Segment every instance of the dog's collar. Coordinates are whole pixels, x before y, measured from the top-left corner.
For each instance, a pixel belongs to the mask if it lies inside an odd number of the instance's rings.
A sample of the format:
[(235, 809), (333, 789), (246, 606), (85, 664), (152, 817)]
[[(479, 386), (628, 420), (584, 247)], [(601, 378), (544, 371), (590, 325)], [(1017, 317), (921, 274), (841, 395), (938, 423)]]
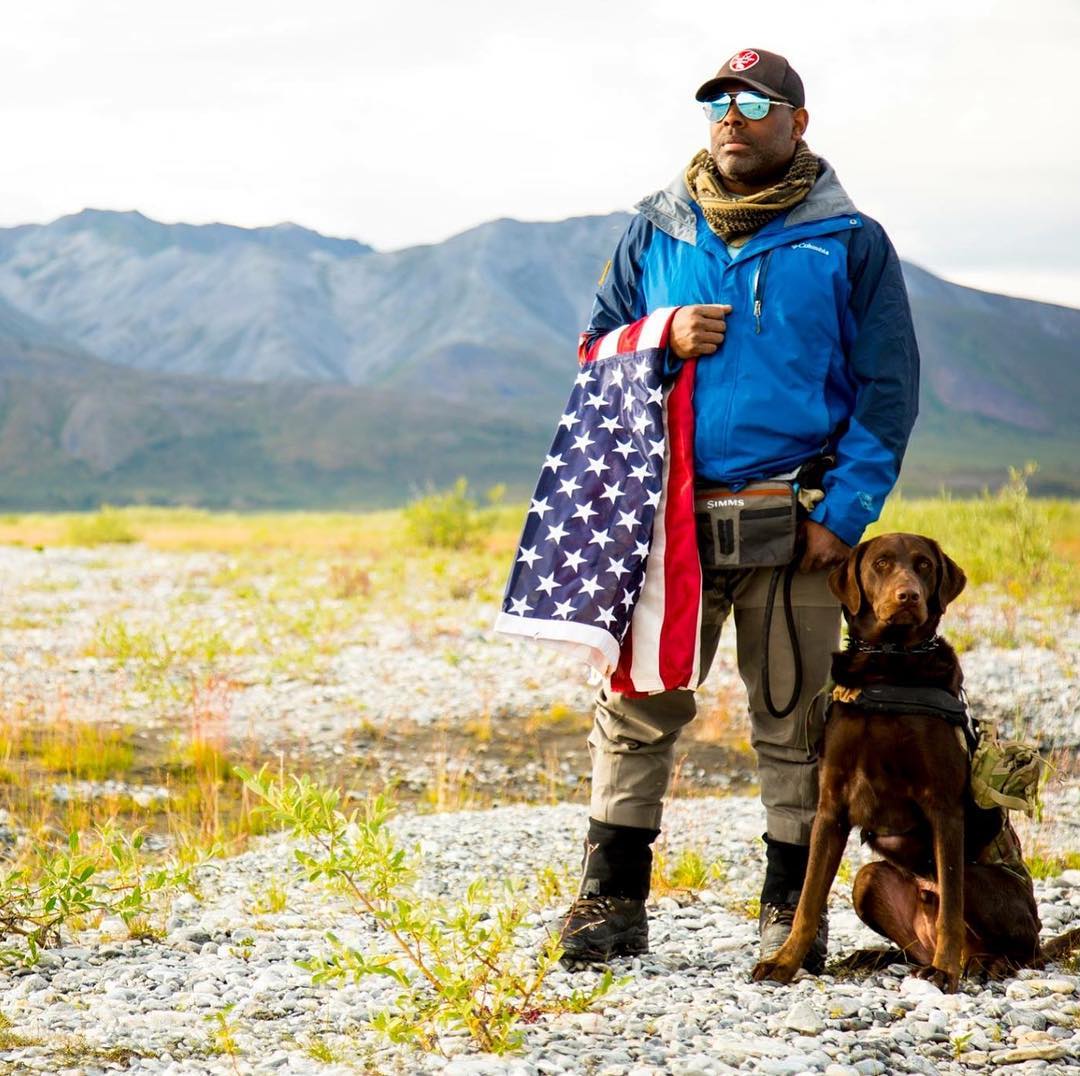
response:
[(906, 647), (901, 644), (893, 643), (872, 644), (853, 636), (849, 636), (847, 643), (847, 650), (856, 652), (870, 654), (912, 655), (929, 653), (939, 648), (945, 641), (940, 635), (936, 634), (929, 639), (910, 647)]

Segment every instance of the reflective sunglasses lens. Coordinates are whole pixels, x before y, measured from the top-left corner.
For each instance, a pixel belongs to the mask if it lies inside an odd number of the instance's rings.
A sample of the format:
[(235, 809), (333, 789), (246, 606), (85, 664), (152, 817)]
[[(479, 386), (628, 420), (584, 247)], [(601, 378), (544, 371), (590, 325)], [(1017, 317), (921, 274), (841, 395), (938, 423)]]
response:
[(720, 122), (726, 115), (730, 107), (731, 99), (729, 95), (725, 94), (714, 100), (703, 103), (703, 110), (711, 122)]
[(769, 99), (758, 94), (749, 92), (740, 92), (735, 99), (736, 104), (742, 115), (751, 120), (760, 120), (768, 114), (771, 104)]

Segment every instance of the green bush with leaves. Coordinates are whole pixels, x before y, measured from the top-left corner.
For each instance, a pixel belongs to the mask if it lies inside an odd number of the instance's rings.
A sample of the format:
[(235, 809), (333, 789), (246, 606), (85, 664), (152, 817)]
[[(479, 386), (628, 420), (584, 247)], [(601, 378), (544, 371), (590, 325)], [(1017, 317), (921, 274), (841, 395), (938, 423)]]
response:
[(131, 543), (137, 541), (139, 536), (132, 528), (125, 513), (121, 510), (108, 505), (103, 505), (98, 513), (72, 516), (67, 527), (67, 540), (70, 544), (82, 546), (95, 546), (103, 544)]
[(418, 863), (395, 840), (387, 824), (394, 808), (388, 796), (378, 795), (347, 815), (338, 809), (339, 792), (318, 786), (305, 777), (277, 780), (265, 769), (256, 775), (237, 769), (249, 789), (262, 800), (264, 810), (303, 843), (294, 853), (311, 881), (320, 880), (345, 897), (374, 922), (386, 944), (381, 951), (364, 951), (346, 945), (330, 933), (330, 952), (304, 963), (318, 982), (355, 981), (369, 975), (389, 976), (402, 988), (392, 1007), (373, 1016), (371, 1025), (394, 1041), (439, 1051), (439, 1035), (446, 1031), (464, 1031), (484, 1052), (505, 1053), (521, 1046), (525, 1026), (547, 1013), (586, 1010), (615, 985), (611, 973), (605, 973), (593, 988), (558, 997), (545, 988), (545, 979), (562, 955), (561, 937), (551, 934), (538, 953), (525, 955), (515, 943), (530, 911), (519, 886), (508, 883), (497, 896), (483, 879), (472, 882), (463, 899), (455, 904), (418, 896), (413, 889)]
[[(460, 476), (451, 489), (431, 492), (416, 498), (403, 510), (408, 535), (412, 541), (423, 548), (460, 550), (473, 546), (492, 528), (493, 520), (491, 513), (480, 508), (469, 494), (467, 480)], [(501, 492), (492, 490), (492, 499), (501, 496)]]

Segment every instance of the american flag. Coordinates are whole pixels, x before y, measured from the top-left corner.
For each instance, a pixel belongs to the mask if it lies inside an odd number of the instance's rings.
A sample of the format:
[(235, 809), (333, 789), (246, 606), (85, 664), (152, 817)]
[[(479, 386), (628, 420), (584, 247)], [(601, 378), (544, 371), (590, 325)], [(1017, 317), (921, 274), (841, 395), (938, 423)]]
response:
[(671, 385), (663, 384), (663, 367), (673, 308), (664, 308), (581, 347), (581, 366), (530, 505), (495, 630), (556, 644), (575, 651), (622, 693), (641, 694), (698, 685), (701, 577), (693, 513), (693, 361), (685, 363)]

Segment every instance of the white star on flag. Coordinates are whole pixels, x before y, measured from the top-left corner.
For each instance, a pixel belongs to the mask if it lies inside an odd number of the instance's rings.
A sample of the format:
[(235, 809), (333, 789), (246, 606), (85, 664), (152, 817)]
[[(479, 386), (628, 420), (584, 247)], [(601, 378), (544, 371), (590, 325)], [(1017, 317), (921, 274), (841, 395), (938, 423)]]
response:
[(568, 600), (564, 602), (557, 602), (552, 615), (565, 619), (574, 612), (574, 605)]
[(606, 570), (614, 574), (619, 580), (625, 574), (630, 570), (625, 567), (624, 559), (618, 559), (612, 558)]
[(587, 594), (590, 598), (594, 596), (597, 591), (601, 589), (601, 584), (595, 579), (590, 579), (586, 577), (581, 580), (581, 591)]
[(549, 525), (547, 540), (556, 542), (557, 543), (562, 541), (568, 533), (561, 523), (557, 523), (554, 525)]
[(560, 468), (565, 465), (563, 460), (561, 454), (553, 454), (545, 457), (545, 461), (542, 470), (546, 469), (550, 467), (553, 473), (557, 473)]
[(620, 511), (618, 520), (614, 526), (617, 527), (624, 527), (633, 534), (638, 522), (637, 516), (632, 512), (624, 512)]
[(542, 559), (540, 555), (535, 552), (535, 546), (528, 548), (522, 548), (519, 553), (518, 563), (525, 563), (530, 569), (536, 560)]
[(549, 597), (557, 585), (554, 581), (554, 572), (546, 576), (539, 576), (539, 581), (535, 589), (542, 591)]
[(602, 551), (608, 543), (609, 545), (613, 540), (609, 535), (608, 531), (606, 530), (591, 530), (592, 536), (588, 544), (590, 545), (595, 544), (599, 546)]
[(602, 458), (598, 457), (590, 460), (586, 467), (586, 471), (593, 473), (598, 477), (611, 468), (604, 462)]
[(650, 447), (649, 456), (656, 455), (663, 458), (665, 449), (664, 439), (662, 438), (658, 440), (649, 440)]
[(560, 481), (560, 487), (559, 492), (573, 499), (573, 495), (581, 486), (572, 474), (570, 478)]
[(597, 409), (603, 407), (606, 403), (604, 396), (600, 393), (597, 393), (588, 395), (584, 406), (590, 406)]
[(647, 494), (646, 501), (647, 505), (651, 507), (658, 507), (661, 494), (660, 489)]
[(591, 381), (591, 375), (590, 371), (586, 369), (578, 373), (575, 379), (576, 386), (584, 388)]
[(593, 507), (593, 501), (580, 503), (573, 514), (572, 518), (578, 518), (587, 524), (592, 516), (599, 514)]
[(577, 437), (574, 442), (573, 446), (574, 450), (583, 451), (594, 443), (593, 439), (589, 437), (588, 430)]
[(533, 610), (533, 606), (528, 605), (525, 597), (511, 600), (510, 612), (516, 615), (524, 615)]
[(642, 433), (651, 426), (650, 420), (645, 412), (642, 412), (636, 416), (631, 424), (635, 432)]
[(663, 392), (661, 386), (658, 386), (648, 391), (650, 392), (646, 403), (662, 405), (663, 401)]
[(631, 468), (630, 477), (642, 482), (648, 477), (650, 469), (648, 463), (646, 462), (635, 468)]
[(559, 427), (568, 429), (572, 428), (577, 418), (576, 414), (572, 412), (566, 412), (561, 417), (559, 421)]
[(623, 456), (624, 460), (634, 451), (632, 443), (629, 439), (625, 441), (618, 442), (613, 450)]
[(605, 483), (604, 492), (601, 496), (602, 499), (607, 499), (613, 504), (622, 495), (623, 491), (617, 482), (609, 484)]
[(606, 627), (609, 627), (615, 618), (614, 614), (610, 609), (598, 608), (595, 620), (598, 622), (602, 621)]
[(527, 515), (537, 514), (541, 521), (547, 512), (551, 511), (551, 507), (548, 503), (546, 498), (541, 499), (532, 499)]
[(599, 425), (609, 433), (614, 433), (616, 429), (621, 429), (617, 415), (601, 419)]
[(649, 363), (643, 360), (637, 364), (635, 368), (635, 376), (639, 379), (646, 379), (646, 378), (650, 371)]
[(564, 553), (564, 566), (576, 572), (585, 559), (584, 557), (578, 550), (569, 550)]

